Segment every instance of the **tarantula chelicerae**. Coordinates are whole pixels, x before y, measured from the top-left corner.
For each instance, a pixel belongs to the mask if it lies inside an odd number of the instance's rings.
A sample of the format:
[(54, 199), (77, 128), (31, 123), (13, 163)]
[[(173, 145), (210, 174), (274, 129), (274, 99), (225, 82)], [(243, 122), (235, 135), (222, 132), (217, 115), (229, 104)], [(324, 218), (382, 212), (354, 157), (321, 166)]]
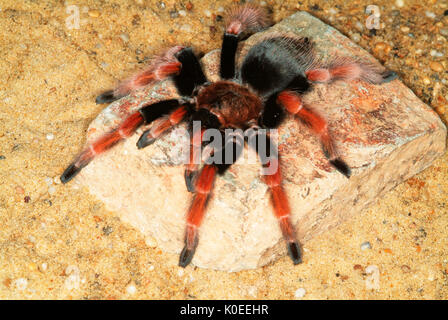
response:
[[(263, 178), (270, 190), (273, 207), (286, 243), (289, 255), (295, 264), (301, 263), (301, 250), (291, 222), (288, 199), (283, 188), (278, 156), (261, 152), (262, 140), (272, 150), (273, 141), (264, 129), (276, 128), (284, 118), (285, 114), (289, 114), (302, 121), (319, 137), (325, 154), (331, 164), (346, 177), (350, 177), (351, 170), (338, 154), (324, 118), (302, 102), (301, 96), (313, 89), (313, 82), (331, 82), (337, 80), (352, 80), (359, 79), (378, 84), (390, 81), (396, 77), (395, 73), (362, 61), (346, 58), (336, 58), (330, 63), (323, 63), (315, 56), (312, 42), (307, 38), (302, 38), (295, 35), (278, 33), (265, 36), (248, 51), (241, 64), (240, 68), (236, 68), (235, 58), (239, 41), (251, 33), (258, 32), (270, 24), (263, 9), (251, 4), (233, 7), (228, 13), (220, 58), (220, 81), (213, 83), (207, 81), (198, 59), (189, 47), (177, 46), (170, 49), (153, 61), (146, 69), (120, 84), (115, 90), (107, 91), (96, 98), (97, 103), (112, 102), (150, 84), (168, 78), (172, 78), (181, 98), (168, 100), (146, 105), (128, 117), (114, 130), (104, 135), (83, 150), (61, 176), (63, 184), (69, 181), (97, 155), (105, 151), (120, 141), (129, 137), (141, 126), (152, 123), (150, 129), (145, 131), (137, 142), (138, 149), (146, 147), (171, 128), (183, 121), (201, 121), (201, 129), (191, 135), (191, 144), (202, 144), (205, 130), (213, 128), (224, 132), (225, 128), (252, 129), (258, 142), (253, 146), (263, 166), (276, 168), (273, 172), (263, 171)], [(196, 160), (201, 148), (190, 148), (190, 161), (185, 170), (185, 178), (187, 189), (194, 194), (186, 219), (185, 246), (180, 255), (179, 265), (185, 267), (191, 262), (198, 243), (198, 230), (203, 219), (207, 203), (217, 174), (223, 174), (237, 159), (244, 141), (234, 136), (212, 152), (213, 158), (222, 161), (206, 161), (201, 170)], [(232, 153), (231, 161), (225, 161), (227, 153)]]

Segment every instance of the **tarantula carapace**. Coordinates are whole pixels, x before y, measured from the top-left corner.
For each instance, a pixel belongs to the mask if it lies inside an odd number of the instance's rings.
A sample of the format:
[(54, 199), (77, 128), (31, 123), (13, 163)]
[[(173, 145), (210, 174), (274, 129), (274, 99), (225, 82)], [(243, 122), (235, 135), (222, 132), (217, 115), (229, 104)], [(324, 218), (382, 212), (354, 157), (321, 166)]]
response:
[[(137, 145), (138, 149), (146, 147), (171, 128), (183, 121), (201, 121), (200, 130), (191, 134), (191, 145), (202, 145), (204, 132), (208, 129), (217, 129), (223, 132), (227, 128), (252, 129), (258, 142), (252, 146), (258, 154), (263, 167), (275, 167), (273, 172), (263, 171), (263, 178), (269, 189), (275, 214), (286, 242), (289, 255), (295, 264), (301, 263), (301, 250), (290, 219), (290, 209), (287, 196), (283, 188), (278, 156), (261, 152), (262, 141), (271, 148), (275, 144), (265, 129), (277, 128), (287, 113), (303, 122), (319, 137), (325, 154), (331, 164), (346, 177), (350, 177), (351, 170), (338, 154), (324, 118), (302, 102), (301, 96), (312, 90), (314, 81), (326, 83), (338, 80), (348, 81), (358, 79), (378, 84), (393, 80), (397, 75), (378, 66), (351, 58), (335, 58), (329, 63), (323, 63), (316, 57), (311, 40), (290, 34), (275, 33), (264, 36), (250, 49), (242, 60), (241, 66), (237, 67), (235, 62), (238, 44), (244, 38), (269, 26), (269, 21), (263, 8), (250, 4), (229, 9), (220, 58), (220, 81), (211, 84), (205, 76), (198, 59), (189, 47), (177, 46), (169, 49), (155, 59), (146, 69), (120, 84), (115, 90), (108, 91), (97, 97), (96, 103), (112, 102), (150, 84), (168, 78), (172, 79), (181, 98), (162, 101), (146, 105), (126, 118), (118, 127), (87, 146), (61, 176), (63, 184), (69, 181), (97, 155), (105, 151), (120, 141), (129, 137), (142, 125), (153, 125), (141, 135)], [(244, 140), (235, 135), (232, 139), (225, 141), (220, 149), (212, 150), (213, 157), (223, 161), (205, 161), (201, 169), (195, 160), (201, 148), (190, 148), (190, 162), (186, 165), (185, 174), (186, 187), (194, 195), (186, 217), (185, 245), (180, 256), (179, 265), (185, 268), (191, 261), (198, 243), (198, 233), (213, 186), (216, 175), (222, 174), (238, 159)], [(231, 161), (224, 161), (229, 151), (232, 155)]]

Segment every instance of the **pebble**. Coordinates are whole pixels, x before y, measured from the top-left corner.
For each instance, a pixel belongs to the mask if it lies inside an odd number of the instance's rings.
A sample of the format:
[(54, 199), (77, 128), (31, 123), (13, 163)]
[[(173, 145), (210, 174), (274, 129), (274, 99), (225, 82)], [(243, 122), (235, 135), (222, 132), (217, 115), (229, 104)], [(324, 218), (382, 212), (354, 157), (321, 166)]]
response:
[(436, 17), (435, 13), (434, 13), (430, 11), (426, 11), (425, 14), (428, 18), (434, 19)]
[(14, 285), (16, 288), (17, 289), (22, 291), (26, 289), (28, 284), (28, 280), (25, 278), (19, 278), (14, 281)]
[(90, 10), (88, 13), (89, 16), (95, 18), (99, 17), (100, 16), (100, 12), (97, 10)]
[(177, 275), (180, 277), (182, 277), (184, 274), (184, 270), (182, 269), (178, 269)]
[(425, 85), (427, 85), (431, 84), (431, 81), (426, 75), (422, 80)]
[(405, 33), (408, 33), (410, 30), (410, 28), (406, 26), (404, 26), (400, 28), (401, 31)]
[(43, 272), (47, 271), (48, 267), (48, 264), (44, 262), (44, 263), (41, 264), (39, 268), (40, 271)]
[(443, 53), (433, 49), (430, 51), (430, 55), (434, 57), (443, 57), (444, 54)]
[(66, 289), (69, 290), (79, 289), (80, 279), (80, 272), (78, 267), (73, 265), (69, 265), (65, 270), (65, 274), (68, 275), (64, 283)]
[(3, 155), (0, 155), (0, 160), (4, 160), (7, 158)]
[(47, 177), (46, 176), (45, 181), (48, 186), (51, 186), (53, 183), (53, 179), (49, 177)]
[(205, 16), (209, 18), (210, 16), (211, 18), (212, 14), (210, 10), (205, 10), (204, 12)]
[(156, 268), (152, 265), (150, 265), (148, 268), (149, 271), (152, 271)]
[(48, 193), (51, 195), (55, 193), (56, 192), (56, 188), (54, 186), (50, 186), (48, 190)]
[(369, 249), (371, 249), (371, 245), (370, 242), (365, 242), (363, 243), (362, 243), (360, 247), (361, 247), (361, 251), (362, 249), (363, 251)]
[(305, 296), (306, 292), (306, 290), (304, 288), (300, 288), (296, 290), (294, 294), (295, 298), (303, 298)]
[(188, 13), (184, 10), (179, 10), (178, 12), (180, 16), (185, 17), (187, 14)]
[(368, 275), (365, 280), (366, 289), (371, 290), (376, 290), (380, 289), (380, 275), (379, 268), (375, 265), (370, 265), (366, 267), (365, 272)]
[(430, 68), (434, 71), (438, 72), (442, 72), (443, 70), (444, 69), (442, 64), (438, 62), (437, 62), (434, 61), (430, 63)]
[(46, 136), (46, 139), (49, 140), (53, 140), (54, 138), (54, 134), (50, 133), (49, 132)]
[(126, 287), (126, 289), (127, 293), (131, 295), (134, 295), (135, 294), (137, 290), (134, 284), (132, 283), (130, 284)]
[(444, 36), (448, 36), (448, 28), (441, 28), (439, 31), (440, 34)]
[(128, 42), (129, 40), (129, 35), (125, 33), (121, 33), (123, 34), (120, 34), (120, 38), (125, 42)]
[(395, 5), (399, 8), (400, 8), (404, 7), (405, 3), (404, 4), (404, 0), (396, 0), (395, 3)]
[(24, 190), (21, 186), (16, 186), (15, 189), (16, 193), (19, 194), (24, 194), (25, 191)]
[(352, 35), (351, 38), (354, 42), (358, 42), (362, 39), (361, 38), (359, 33), (356, 33)]

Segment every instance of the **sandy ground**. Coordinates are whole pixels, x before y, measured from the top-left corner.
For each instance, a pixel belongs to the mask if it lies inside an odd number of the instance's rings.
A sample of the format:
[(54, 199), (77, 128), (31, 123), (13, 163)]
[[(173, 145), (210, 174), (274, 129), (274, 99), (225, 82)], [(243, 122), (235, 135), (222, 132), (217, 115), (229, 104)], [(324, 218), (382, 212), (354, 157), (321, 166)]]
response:
[[(448, 171), (448, 153), (427, 170), (399, 186), (376, 204), (337, 228), (306, 243), (304, 264), (293, 266), (287, 257), (261, 269), (230, 274), (194, 268), (181, 269), (177, 266), (178, 256), (162, 252), (145, 241), (139, 233), (123, 223), (84, 190), (75, 190), (58, 182), (58, 177), (85, 142), (85, 130), (103, 106), (94, 104), (95, 96), (141, 66), (153, 54), (161, 48), (174, 43), (193, 43), (198, 52), (204, 53), (219, 46), (222, 32), (221, 9), (234, 1), (166, 1), (140, 0), (65, 1), (0, 0), (0, 293), (0, 298), (67, 299), (296, 299), (448, 299)], [(408, 86), (424, 101), (429, 104), (447, 121), (448, 40), (448, 5), (443, 1), (293, 1), (265, 1), (273, 10), (274, 21), (278, 21), (299, 9), (307, 11), (329, 23), (356, 41), (391, 69), (397, 71)], [(382, 29), (375, 33), (365, 29), (365, 7), (373, 2), (380, 7)], [(79, 8), (80, 29), (71, 29), (70, 7), (71, 3)], [(370, 250), (360, 245), (370, 242)], [(375, 276), (379, 281), (371, 286)]]

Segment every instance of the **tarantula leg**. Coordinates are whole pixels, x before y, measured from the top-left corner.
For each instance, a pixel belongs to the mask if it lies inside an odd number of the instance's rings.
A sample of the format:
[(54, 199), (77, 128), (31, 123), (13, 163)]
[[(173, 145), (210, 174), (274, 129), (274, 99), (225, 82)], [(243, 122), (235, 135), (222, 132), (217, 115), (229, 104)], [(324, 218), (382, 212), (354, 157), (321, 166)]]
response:
[(238, 159), (242, 152), (244, 143), (244, 138), (242, 134), (233, 136), (229, 138), (224, 138), (225, 143), (223, 147), (216, 150), (214, 148), (214, 153), (205, 162), (205, 164), (194, 183), (195, 194), (191, 205), (187, 214), (187, 226), (185, 236), (185, 246), (180, 256), (179, 265), (183, 267), (187, 266), (192, 260), (198, 241), (198, 230), (203, 220), (207, 203), (209, 199), (215, 178), (217, 174), (222, 174)]
[(195, 188), (194, 183), (198, 170), (199, 165), (201, 161), (201, 153), (202, 139), (205, 129), (201, 129), (196, 132), (194, 132), (190, 139), (189, 161), (186, 166), (184, 176), (187, 189), (190, 192), (195, 192)]
[[(263, 166), (263, 179), (267, 186), (269, 187), (274, 213), (278, 221), (287, 246), (288, 253), (294, 264), (298, 264), (302, 262), (302, 256), (299, 243), (296, 238), (295, 232), (290, 218), (291, 212), (288, 198), (282, 186), (282, 178), (279, 159), (277, 152), (269, 136), (265, 133), (258, 131), (257, 133), (257, 139), (256, 150)], [(262, 144), (266, 147), (262, 148)]]
[(187, 224), (185, 236), (185, 246), (181, 253), (179, 261), (179, 266), (186, 267), (191, 261), (195, 252), (198, 242), (198, 230), (204, 217), (207, 202), (209, 198), (217, 172), (217, 167), (213, 165), (205, 165), (201, 171), (195, 184), (195, 188), (196, 192), (191, 205), (187, 214)]
[(243, 5), (235, 6), (229, 10), (226, 20), (226, 30), (224, 34), (223, 39), (220, 62), (220, 75), (222, 79), (230, 79), (235, 77), (235, 57), (239, 41), (243, 37), (255, 32), (257, 32), (269, 25), (269, 20), (266, 12), (263, 8), (253, 4), (247, 4)]
[(144, 123), (148, 124), (156, 119), (169, 113), (180, 106), (180, 102), (177, 100), (167, 100), (143, 107), (139, 110), (128, 117), (115, 129), (107, 133), (99, 138), (91, 144), (86, 147), (69, 166), (63, 173), (60, 178), (62, 183), (67, 183), (77, 175), (86, 165), (92, 161), (94, 157), (106, 151), (121, 141), (131, 136), (136, 131), (138, 127)]
[(347, 81), (359, 79), (375, 84), (380, 84), (392, 81), (399, 76), (393, 71), (384, 70), (384, 68), (366, 62), (353, 60), (349, 58), (336, 58), (328, 67), (320, 67), (308, 70), (305, 73), (308, 80), (315, 82), (322, 82), (326, 83), (338, 80), (345, 80)]
[(308, 107), (303, 105), (301, 98), (295, 92), (289, 91), (284, 91), (279, 94), (277, 99), (280, 104), (282, 104), (289, 113), (294, 115), (309, 127), (319, 138), (322, 144), (324, 153), (334, 167), (348, 178), (351, 176), (351, 171), (347, 164), (339, 157), (332, 138), (330, 134), (326, 120)]
[(169, 116), (165, 116), (162, 118), (156, 120), (151, 129), (147, 130), (142, 134), (137, 143), (138, 149), (141, 149), (155, 142), (155, 140), (161, 136), (165, 132), (174, 126), (178, 124), (183, 120), (184, 120), (189, 111), (187, 106), (182, 106), (172, 112)]
[(198, 59), (191, 48), (186, 48), (176, 53), (175, 56), (182, 66), (181, 72), (173, 76), (176, 87), (178, 91), (181, 96), (190, 96), (194, 93), (195, 88), (208, 82), (204, 74), (200, 63)]
[(130, 136), (144, 121), (144, 119), (140, 112), (136, 112), (131, 115), (116, 129), (104, 135), (90, 145), (79, 154), (75, 161), (71, 163), (69, 167), (64, 171), (60, 178), (62, 183), (67, 183), (77, 175), (94, 157), (110, 148), (121, 140)]

